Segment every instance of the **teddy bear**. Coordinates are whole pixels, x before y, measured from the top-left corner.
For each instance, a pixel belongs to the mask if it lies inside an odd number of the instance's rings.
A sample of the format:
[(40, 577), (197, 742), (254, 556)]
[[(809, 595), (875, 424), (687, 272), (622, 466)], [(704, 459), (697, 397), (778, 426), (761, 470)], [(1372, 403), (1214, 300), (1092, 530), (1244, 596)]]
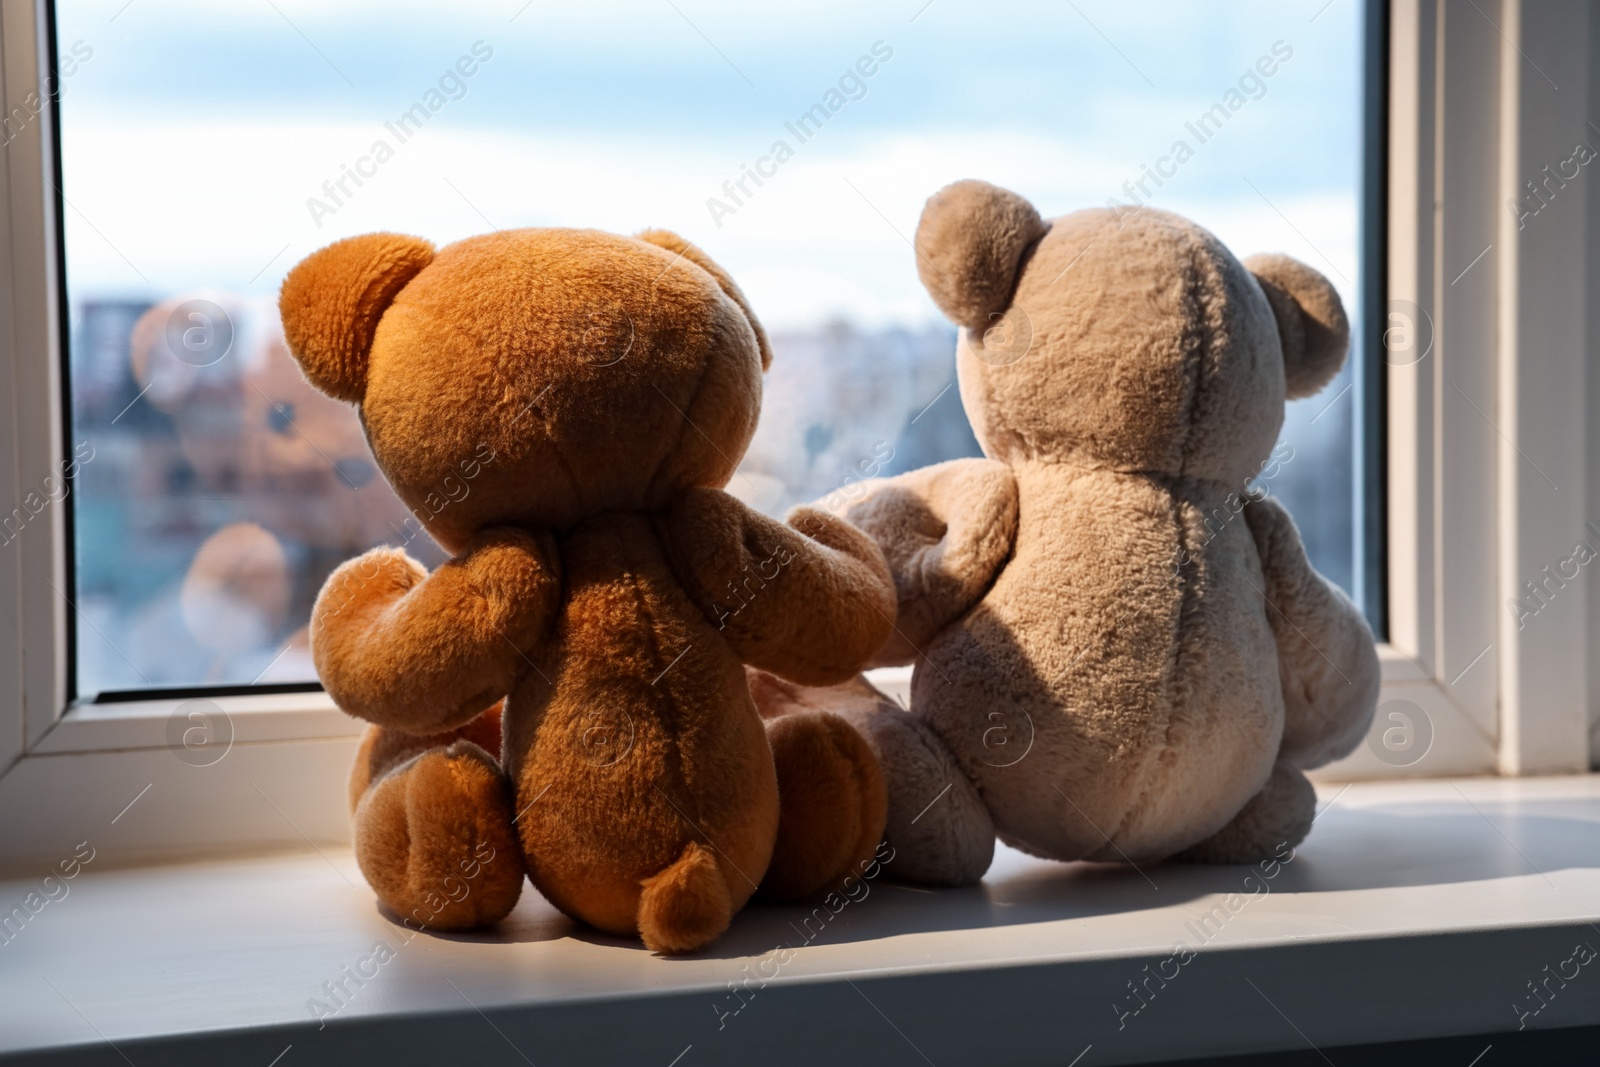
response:
[(1252, 862), (1303, 840), (1314, 816), (1314, 791), (1303, 772), (1349, 753), (1369, 729), (1380, 678), (1372, 634), (1356, 606), (1310, 567), (1294, 524), (1280, 503), (1249, 487), (1275, 445), (1287, 400), (1315, 394), (1339, 371), (1350, 331), (1337, 292), (1319, 272), (1280, 254), (1239, 261), (1209, 232), (1179, 216), (1151, 209), (1089, 209), (1046, 221), (1023, 196), (970, 179), (943, 188), (927, 202), (914, 239), (919, 277), (937, 305), (960, 328), (959, 393), (986, 458), (955, 460), (868, 484), (843, 513), (883, 548), (897, 584), (898, 623), (875, 665), (915, 663), (906, 710), (860, 679), (821, 689), (756, 675), (750, 681), (765, 715), (832, 710), (860, 729), (881, 761), (890, 796), (888, 831), (897, 876), (937, 884), (969, 884), (983, 877), (998, 839), (1032, 855), (1060, 860)]
[(141, 315), (130, 334), (129, 360), (143, 400), (169, 417), (192, 479), (174, 495), (198, 495), (222, 512), (189, 561), (179, 592), (179, 612), (189, 636), (210, 658), (200, 671), (207, 681), (303, 681), (312, 678), (307, 626), (315, 594), (333, 566), (378, 543), (426, 542), (421, 526), (380, 479), (353, 411), (309, 386), (287, 349), (275, 315), (232, 293), (190, 293), (155, 304)]
[(293, 267), (280, 289), (280, 314), (290, 349), (313, 386), (356, 408), (377, 465), (402, 501), (416, 509), (470, 469), (470, 489), (425, 518), (426, 531), (449, 557), (431, 573), (396, 548), (373, 549), (330, 574), (313, 611), (310, 646), (320, 679), (340, 709), (369, 722), (350, 782), (357, 861), (382, 903), (407, 921), (442, 930), (479, 928), (506, 916), (527, 877), (552, 904), (583, 923), (667, 954), (692, 951), (715, 939), (754, 892), (779, 899), (811, 895), (872, 859), (886, 816), (886, 788), (870, 749), (843, 719), (819, 711), (763, 723), (746, 686), (744, 664), (808, 686), (849, 680), (885, 642), (894, 623), (895, 591), (883, 554), (867, 536), (824, 512), (800, 507), (783, 522), (756, 513), (724, 490), (755, 430), (770, 351), (763, 329), (734, 280), (700, 249), (666, 230), (626, 237), (590, 230), (537, 228), (494, 232), (438, 248), (416, 237), (379, 233), (339, 240)]

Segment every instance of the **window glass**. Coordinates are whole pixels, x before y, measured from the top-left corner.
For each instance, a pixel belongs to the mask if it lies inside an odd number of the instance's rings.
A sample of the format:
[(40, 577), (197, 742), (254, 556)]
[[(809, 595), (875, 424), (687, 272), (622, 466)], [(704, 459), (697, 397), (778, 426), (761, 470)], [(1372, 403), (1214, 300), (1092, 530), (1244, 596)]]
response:
[[(665, 226), (700, 244), (737, 278), (771, 333), (775, 352), (761, 425), (732, 491), (771, 513), (848, 488), (862, 473), (892, 473), (979, 451), (953, 384), (956, 335), (919, 286), (909, 242), (925, 197), (950, 180), (978, 176), (1025, 194), (1048, 216), (1113, 200), (1179, 211), (1206, 225), (1239, 254), (1284, 250), (1324, 272), (1356, 312), (1361, 100), (1360, 6), (1355, 3), (937, 0), (879, 5), (815, 2), (784, 7), (705, 0), (588, 4), (343, 2), (203, 3), (198, 0), (61, 0), (56, 6), (73, 444), (82, 450), (74, 506), (78, 692), (315, 680), (304, 637), (311, 600), (330, 567), (373, 544), (399, 544), (431, 565), (440, 557), (376, 472), (352, 411), (306, 387), (284, 349), (273, 300), (284, 273), (302, 256), (342, 236), (386, 228), (445, 242), (493, 228), (562, 225), (626, 232)], [(1352, 586), (1356, 391), (1348, 367), (1323, 394), (1291, 405), (1276, 460), (1260, 480), (1296, 514), (1316, 566), (1344, 587)]]

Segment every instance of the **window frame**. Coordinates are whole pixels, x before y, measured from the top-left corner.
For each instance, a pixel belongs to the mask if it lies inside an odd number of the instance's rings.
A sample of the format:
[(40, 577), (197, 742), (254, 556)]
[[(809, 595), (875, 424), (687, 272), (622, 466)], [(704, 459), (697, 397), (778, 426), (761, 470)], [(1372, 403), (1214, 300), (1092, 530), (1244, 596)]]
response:
[[(1429, 755), (1409, 768), (1393, 768), (1364, 747), (1316, 776), (1327, 779), (1587, 770), (1590, 721), (1583, 622), (1599, 597), (1576, 595), (1555, 603), (1560, 618), (1535, 642), (1511, 626), (1499, 592), (1536, 573), (1549, 526), (1582, 530), (1585, 492), (1570, 492), (1555, 514), (1522, 515), (1515, 505), (1537, 491), (1519, 454), (1533, 448), (1574, 488), (1585, 486), (1583, 396), (1586, 272), (1583, 226), (1547, 226), (1519, 235), (1502, 201), (1554, 131), (1583, 123), (1584, 94), (1568, 93), (1555, 109), (1528, 87), (1539, 77), (1519, 56), (1531, 48), (1573, 82), (1587, 82), (1588, 36), (1564, 32), (1560, 18), (1510, 0), (1486, 9), (1499, 23), (1436, 0), (1369, 0), (1368, 54), (1387, 55), (1376, 111), (1368, 110), (1369, 169), (1363, 241), (1384, 240), (1385, 269), (1363, 283), (1367, 364), (1357, 381), (1384, 414), (1359, 432), (1385, 447), (1358, 470), (1362, 478), (1383, 477), (1382, 506), (1358, 522), (1358, 537), (1378, 537), (1387, 568), (1361, 577), (1383, 605), (1389, 640), (1380, 645), (1384, 700), (1407, 699), (1422, 708), (1434, 727)], [(69, 679), (73, 609), (67, 599), (70, 506), (55, 502), (30, 522), (0, 562), (0, 676), (16, 680), (0, 693), (0, 865), (55, 853), (93, 830), (111, 855), (149, 857), (346, 841), (344, 780), (362, 724), (343, 715), (321, 691), (207, 697), (227, 718), (233, 736), (224, 761), (198, 767), (175, 758), (168, 731), (181, 697), (98, 704), (72, 703)], [(0, 323), (0, 440), (13, 442), (15, 462), (0, 466), (0, 500), (20, 501), (71, 452), (65, 411), (65, 319), (59, 238), (66, 201), (57, 194), (54, 98), (6, 147), (0, 166)], [(54, 67), (49, 0), (0, 6), (0, 88), (8, 116)], [(1383, 329), (1371, 300), (1410, 301), (1432, 322), (1433, 353), (1411, 367), (1378, 365)], [(1510, 249), (1457, 290), (1445, 276), (1486, 242)], [(1497, 430), (1444, 393), (1450, 381), (1492, 399)], [(1554, 417), (1537, 405), (1567, 398)], [(1557, 295), (1531, 296), (1556, 283)]]
[[(198, 766), (177, 760), (167, 737), (180, 697), (101, 704), (72, 702), (70, 676), (74, 608), (68, 598), (71, 487), (62, 501), (50, 503), (24, 526), (0, 564), (0, 677), (15, 680), (0, 693), (0, 866), (54, 854), (92, 831), (106, 832), (110, 854), (136, 857), (294, 846), (347, 838), (343, 783), (362, 724), (342, 714), (323, 691), (207, 697), (225, 716), (232, 736), (226, 762)], [(56, 99), (44, 93), (44, 107), (6, 144), (0, 166), (0, 321), (11, 327), (0, 331), (0, 440), (13, 442), (14, 463), (0, 465), (0, 499), (20, 503), (71, 454), (70, 423), (64, 413), (67, 317), (60, 301), (65, 288), (60, 249), (62, 213), (73, 208), (58, 192)], [(24, 107), (54, 68), (51, 10), (46, 0), (0, 6), (0, 86), (6, 116)], [(144, 818), (131, 815), (136, 797)]]
[[(1433, 0), (1394, 0), (1389, 24), (1387, 310), (1405, 301), (1423, 315), (1434, 350), (1416, 363), (1386, 367), (1388, 641), (1381, 648), (1384, 688), (1379, 702), (1405, 698), (1423, 709), (1432, 725), (1432, 751), (1410, 768), (1389, 769), (1366, 749), (1319, 773), (1321, 777), (1571, 773), (1590, 770), (1593, 716), (1584, 651), (1586, 617), (1599, 597), (1584, 588), (1553, 601), (1536, 631), (1520, 628), (1506, 601), (1554, 558), (1551, 547), (1583, 539), (1587, 497), (1585, 393), (1586, 294), (1600, 272), (1589, 271), (1584, 254), (1588, 187), (1572, 193), (1566, 223), (1520, 230), (1507, 205), (1567, 131), (1585, 130), (1585, 93), (1548, 93), (1548, 79), (1588, 87), (1594, 49), (1564, 8), (1505, 1), (1481, 11)], [(1546, 480), (1569, 491), (1546, 494)]]

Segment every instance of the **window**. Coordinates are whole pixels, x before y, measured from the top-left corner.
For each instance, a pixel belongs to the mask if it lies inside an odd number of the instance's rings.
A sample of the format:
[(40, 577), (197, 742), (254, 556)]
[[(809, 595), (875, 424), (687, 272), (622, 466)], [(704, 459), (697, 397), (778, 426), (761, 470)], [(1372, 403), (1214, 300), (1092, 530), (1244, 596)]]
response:
[[(400, 544), (432, 564), (438, 553), (375, 471), (352, 411), (305, 386), (283, 345), (272, 298), (287, 268), (334, 238), (381, 228), (412, 232), (442, 242), (491, 228), (536, 225), (675, 228), (713, 253), (744, 286), (775, 343), (763, 421), (732, 491), (772, 513), (835, 492), (867, 471), (892, 473), (979, 451), (954, 387), (955, 332), (920, 288), (908, 242), (924, 198), (949, 180), (979, 176), (1025, 193), (1047, 216), (1113, 200), (1183, 212), (1207, 225), (1240, 254), (1283, 249), (1326, 273), (1358, 313), (1362, 111), (1360, 5), (1334, 4), (1314, 19), (1277, 4), (1004, 5), (978, 12), (947, 1), (893, 18), (843, 5), (753, 16), (734, 5), (619, 5), (553, 14), (543, 6), (410, 7), (375, 26), (373, 5), (197, 5), (183, 0), (62, 0), (56, 5), (72, 441), (82, 453), (73, 508), (77, 694), (84, 697), (145, 689), (315, 682), (304, 633), (313, 597), (331, 567), (376, 543)], [(1364, 398), (1353, 386), (1353, 361), (1325, 393), (1291, 406), (1278, 453), (1260, 483), (1291, 505), (1318, 567), (1358, 597), (1357, 499), (1355, 432)], [(1173, 32), (1150, 37), (1152, 18)]]
[[(1351, 366), (1328, 390), (1291, 406), (1267, 489), (1290, 505), (1318, 567), (1354, 595), (1383, 638), (1384, 693), (1370, 743), (1324, 773), (1343, 777), (1576, 771), (1600, 745), (1596, 661), (1585, 644), (1600, 625), (1587, 568), (1530, 603), (1527, 583), (1568, 565), (1600, 498), (1588, 409), (1600, 404), (1600, 376), (1585, 370), (1600, 257), (1587, 248), (1600, 210), (1581, 177), (1511, 212), (1546, 164), (1567, 174), (1589, 117), (1589, 37), (1570, 32), (1560, 5), (1438, 5), (1427, 0), (1027, 5), (936, 0), (868, 11), (838, 3), (759, 13), (717, 0), (551, 10), (516, 0), (468, 5), (64, 1), (0, 6), (4, 107), (0, 436), (16, 448), (0, 479), (0, 678), (0, 810), (35, 813), (0, 823), (0, 856), (53, 855), (79, 824), (140, 795), (163, 816), (117, 824), (127, 853), (343, 839), (342, 780), (357, 727), (314, 684), (302, 632), (310, 599), (329, 566), (385, 540), (435, 562), (418, 524), (389, 498), (348, 411), (304, 391), (284, 360), (272, 305), (279, 280), (299, 257), (343, 235), (389, 227), (445, 242), (497, 226), (672, 227), (708, 249), (740, 280), (777, 343), (762, 423), (733, 491), (771, 511), (830, 493), (866, 466), (890, 473), (975, 450), (950, 378), (956, 336), (919, 288), (909, 243), (924, 198), (949, 180), (979, 175), (1028, 195), (1048, 216), (1115, 200), (1175, 210), (1203, 222), (1236, 252), (1287, 251), (1332, 278), (1357, 323)], [(186, 750), (196, 700), (237, 748), (220, 770)], [(1427, 737), (1414, 759), (1383, 751), (1396, 713)]]

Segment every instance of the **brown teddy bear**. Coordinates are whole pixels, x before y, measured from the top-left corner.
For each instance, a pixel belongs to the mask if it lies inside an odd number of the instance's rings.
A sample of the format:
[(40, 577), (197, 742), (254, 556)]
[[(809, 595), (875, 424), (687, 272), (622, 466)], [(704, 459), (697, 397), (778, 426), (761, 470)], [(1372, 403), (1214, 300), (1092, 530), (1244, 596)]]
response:
[(189, 563), (179, 594), (180, 614), (191, 637), (211, 657), (202, 674), (207, 681), (308, 680), (312, 670), (306, 632), (314, 598), (323, 578), (340, 562), (376, 544), (426, 540), (420, 526), (378, 476), (358, 421), (348, 407), (321, 394), (306, 382), (271, 318), (249, 301), (226, 293), (193, 293), (154, 305), (137, 320), (128, 344), (131, 369), (145, 401), (172, 418), (179, 448), (195, 476), (192, 489), (226, 518), (212, 529)]
[(427, 531), (451, 557), (431, 573), (395, 549), (372, 550), (331, 574), (313, 612), (312, 649), (320, 678), (341, 709), (371, 722), (350, 782), (358, 863), (384, 904), (429, 928), (460, 929), (496, 922), (517, 902), (525, 872), (556, 907), (606, 932), (639, 936), (655, 951), (690, 951), (714, 939), (757, 888), (780, 898), (816, 892), (869, 858), (881, 839), (887, 794), (869, 749), (841, 719), (818, 713), (763, 725), (746, 686), (743, 663), (813, 686), (848, 680), (888, 638), (896, 597), (883, 555), (867, 536), (824, 513), (798, 508), (786, 524), (755, 513), (723, 491), (755, 429), (769, 350), (764, 333), (736, 284), (702, 250), (663, 230), (628, 238), (588, 230), (524, 229), (470, 238), (437, 250), (418, 238), (377, 233), (333, 243), (296, 266), (281, 288), (280, 311), (289, 345), (313, 386), (358, 407), (372, 452), (393, 489), (413, 509), (471, 468), (471, 490), (427, 518)]
[(1337, 294), (1324, 276), (1282, 255), (1239, 261), (1209, 233), (1183, 218), (1155, 210), (1086, 210), (1045, 222), (1024, 198), (980, 181), (959, 181), (928, 200), (915, 239), (920, 278), (940, 308), (962, 328), (958, 375), (965, 408), (987, 458), (957, 460), (877, 482), (845, 514), (883, 547), (898, 585), (899, 627), (877, 664), (916, 663), (908, 712), (861, 682), (815, 691), (765, 677), (752, 680), (765, 713), (828, 707), (845, 715), (871, 740), (890, 786), (889, 838), (899, 875), (947, 885), (976, 882), (991, 863), (994, 837), (1041, 857), (1135, 862), (1170, 857), (1227, 863), (1260, 859), (1303, 839), (1314, 815), (1314, 791), (1302, 772), (1350, 752), (1368, 730), (1380, 679), (1372, 635), (1357, 608), (1310, 567), (1292, 520), (1279, 504), (1246, 488), (1273, 450), (1287, 399), (1311, 395), (1332, 379), (1344, 360), (1349, 328)]

